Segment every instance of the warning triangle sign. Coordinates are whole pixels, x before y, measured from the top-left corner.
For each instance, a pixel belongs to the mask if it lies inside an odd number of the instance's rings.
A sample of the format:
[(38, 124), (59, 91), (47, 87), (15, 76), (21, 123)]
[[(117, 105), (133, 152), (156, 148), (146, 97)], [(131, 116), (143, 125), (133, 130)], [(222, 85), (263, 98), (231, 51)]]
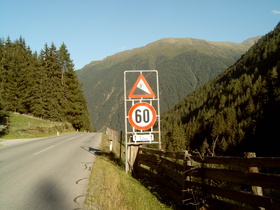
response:
[(128, 98), (151, 98), (156, 97), (156, 96), (152, 90), (150, 86), (143, 75), (144, 74), (140, 74), (131, 91), (128, 96)]

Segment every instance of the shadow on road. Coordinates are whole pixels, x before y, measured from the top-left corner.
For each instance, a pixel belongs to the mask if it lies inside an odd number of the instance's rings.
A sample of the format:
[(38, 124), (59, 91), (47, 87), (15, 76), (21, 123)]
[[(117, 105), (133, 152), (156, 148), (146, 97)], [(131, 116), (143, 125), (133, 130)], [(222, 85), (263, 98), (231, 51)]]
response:
[(38, 206), (35, 207), (38, 209), (45, 209), (43, 210), (52, 209), (68, 209), (70, 205), (65, 202), (69, 202), (65, 197), (65, 192), (64, 192), (56, 186), (56, 184), (51, 180), (44, 180), (38, 187), (38, 188), (36, 192), (35, 198), (38, 203), (39, 200)]
[(124, 167), (124, 163), (112, 152), (104, 152), (98, 149), (92, 147), (86, 146), (81, 146), (81, 148), (88, 152), (90, 152), (92, 154), (100, 156), (104, 156), (108, 158), (110, 160), (114, 162), (118, 165)]
[(88, 152), (92, 154), (96, 154), (101, 151), (101, 150), (87, 146), (81, 146), (81, 148)]

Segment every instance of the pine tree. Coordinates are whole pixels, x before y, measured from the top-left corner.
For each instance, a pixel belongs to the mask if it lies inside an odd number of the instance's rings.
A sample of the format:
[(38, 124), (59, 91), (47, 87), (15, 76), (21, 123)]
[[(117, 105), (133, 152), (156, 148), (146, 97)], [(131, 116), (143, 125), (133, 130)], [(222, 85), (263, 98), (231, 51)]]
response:
[(18, 87), (19, 103), (19, 108), (20, 106), (19, 112), (24, 113), (30, 113), (31, 104), (33, 103), (33, 91), (32, 91), (34, 80), (33, 82), (34, 76), (34, 69), (36, 61), (36, 59), (32, 53), (32, 52), (29, 47), (27, 47), (24, 40), (20, 36), (20, 38), (17, 43), (20, 49), (20, 55), (18, 55), (20, 58), (21, 65), (20, 66), (19, 78), (20, 78)]
[(20, 91), (22, 90), (20, 87), (24, 85), (22, 73), (23, 69), (22, 68), (23, 57), (22, 56), (22, 48), (17, 42), (13, 43), (8, 39), (7, 39), (5, 47), (5, 54), (3, 60), (4, 65), (2, 77), (3, 93), (3, 99), (6, 103), (7, 107), (7, 110), (16, 112), (17, 111), (23, 111), (23, 107), (21, 101)]
[(51, 97), (50, 110), (50, 118), (55, 120), (62, 121), (64, 120), (63, 111), (61, 105), (62, 96), (61, 91), (61, 70), (60, 59), (55, 45), (52, 42), (50, 49), (50, 53), (49, 57), (50, 65), (48, 69), (48, 75), (50, 78), (50, 83), (51, 87), (50, 91)]
[(59, 57), (55, 46), (52, 42), (50, 49), (46, 43), (45, 48), (41, 51), (40, 55), (41, 77), (41, 83), (40, 81), (41, 88), (41, 92), (42, 116), (43, 118), (61, 121), (63, 120), (62, 107), (60, 106), (61, 94), (61, 84), (60, 80), (61, 80)]
[(0, 39), (0, 118), (4, 116), (6, 112), (5, 113), (5, 108), (6, 108), (4, 103), (3, 96), (3, 92), (4, 92), (3, 88), (3, 84), (2, 80), (3, 82), (4, 68), (4, 64), (3, 59), (4, 61), (4, 57), (5, 49), (4, 51), (5, 44), (3, 40), (4, 39)]
[(45, 70), (43, 66), (44, 64), (44, 59), (46, 52), (48, 48), (46, 44), (44, 50), (41, 50), (40, 55), (34, 54), (36, 58), (35, 65), (34, 63), (33, 88), (32, 87), (33, 91), (32, 90), (33, 98), (33, 103), (31, 104), (30, 111), (33, 115), (41, 118), (45, 118), (46, 117), (45, 112), (46, 112), (44, 104), (45, 98), (46, 97), (45, 90), (45, 84), (47, 81), (47, 75)]
[(40, 53), (38, 62), (39, 60), (37, 71), (38, 81), (37, 79), (38, 91), (38, 95), (36, 95), (37, 106), (33, 107), (33, 113), (37, 115), (35, 116), (41, 117), (47, 119), (51, 116), (48, 115), (49, 109), (48, 105), (50, 104), (50, 100), (49, 102), (51, 96), (50, 91), (50, 87), (49, 82), (50, 84), (50, 78), (49, 78), (47, 73), (47, 69), (49, 65), (48, 57), (49, 55), (49, 48), (47, 44), (45, 44), (44, 48)]
[(60, 60), (61, 70), (61, 84), (62, 88), (61, 89), (62, 99), (61, 103), (63, 107), (64, 113), (67, 121), (71, 123), (76, 129), (91, 130), (91, 125), (85, 99), (82, 91), (82, 87), (79, 83), (76, 74), (74, 70), (74, 66), (67, 49), (66, 45), (63, 43), (60, 47), (59, 52), (58, 50)]
[(9, 111), (16, 111), (21, 113), (25, 113), (29, 111), (31, 101), (30, 86), (30, 77), (32, 73), (32, 69), (33, 61), (31, 50), (26, 45), (24, 40), (21, 36), (19, 39), (12, 43), (8, 37), (4, 46), (2, 41), (1, 48), (1, 84), (1, 89), (2, 93), (1, 95), (2, 101), (5, 101), (5, 108)]

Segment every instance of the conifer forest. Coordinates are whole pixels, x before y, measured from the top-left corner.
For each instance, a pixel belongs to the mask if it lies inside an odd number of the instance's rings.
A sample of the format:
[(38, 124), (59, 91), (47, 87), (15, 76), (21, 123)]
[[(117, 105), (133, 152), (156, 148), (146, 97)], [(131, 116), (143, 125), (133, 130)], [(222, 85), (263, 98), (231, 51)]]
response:
[(73, 128), (81, 130), (92, 130), (87, 107), (81, 85), (78, 80), (74, 70), (74, 66), (66, 46), (64, 43), (58, 48), (52, 43), (49, 47), (46, 43), (44, 47), (39, 53), (31, 51), (29, 46), (26, 45), (25, 41), (22, 37), (12, 42), (9, 37), (0, 41), (0, 116), (2, 119), (10, 113), (8, 112), (14, 112), (31, 115), (35, 117), (56, 121), (67, 122), (72, 124)]
[(280, 22), (274, 30), (265, 35), (254, 45), (232, 66), (220, 75), (192, 93), (163, 115), (162, 120), (163, 141), (165, 149), (169, 151), (180, 151), (187, 149), (191, 151), (198, 152), (202, 155), (234, 155), (243, 156), (245, 152), (255, 152), (259, 156), (280, 156), (279, 146), (280, 134), (280, 26)]

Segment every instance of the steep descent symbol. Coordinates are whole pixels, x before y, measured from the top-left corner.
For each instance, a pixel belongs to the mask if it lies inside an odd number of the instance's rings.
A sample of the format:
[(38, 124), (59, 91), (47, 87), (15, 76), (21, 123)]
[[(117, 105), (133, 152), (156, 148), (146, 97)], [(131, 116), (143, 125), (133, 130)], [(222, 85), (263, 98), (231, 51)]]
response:
[(156, 96), (148, 83), (145, 78), (142, 74), (140, 74), (131, 91), (128, 96), (128, 98), (151, 98), (156, 97)]

